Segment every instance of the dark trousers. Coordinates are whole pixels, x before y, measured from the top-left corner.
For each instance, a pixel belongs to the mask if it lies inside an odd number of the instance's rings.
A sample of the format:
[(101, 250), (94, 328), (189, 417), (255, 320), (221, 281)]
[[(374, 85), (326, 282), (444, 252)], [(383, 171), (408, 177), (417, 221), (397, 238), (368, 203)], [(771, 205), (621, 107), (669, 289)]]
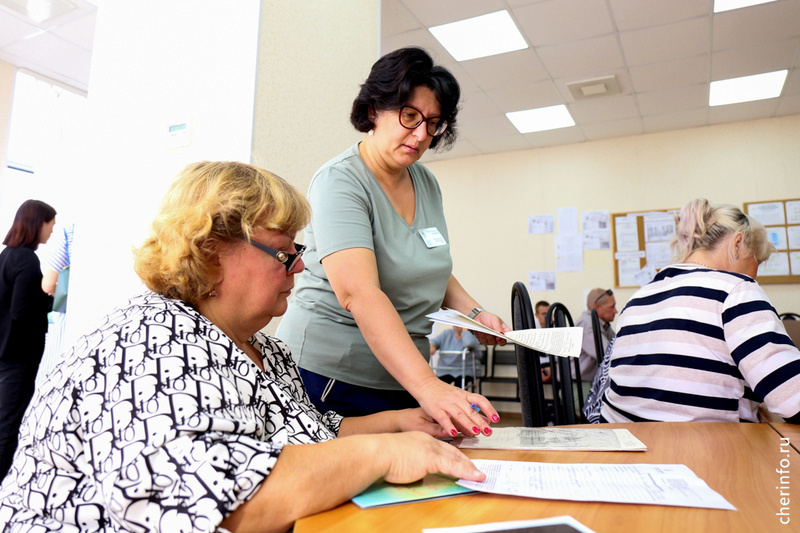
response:
[(300, 374), (312, 402), (322, 414), (331, 410), (343, 416), (362, 416), (388, 410), (392, 410), (419, 407), (418, 403), (406, 390), (389, 390), (375, 389), (353, 385), (329, 378), (300, 368)]
[(17, 447), (19, 428), (26, 409), (34, 393), (36, 376), (38, 367), (15, 363), (0, 361), (0, 481), (4, 478), (11, 466), (14, 453)]

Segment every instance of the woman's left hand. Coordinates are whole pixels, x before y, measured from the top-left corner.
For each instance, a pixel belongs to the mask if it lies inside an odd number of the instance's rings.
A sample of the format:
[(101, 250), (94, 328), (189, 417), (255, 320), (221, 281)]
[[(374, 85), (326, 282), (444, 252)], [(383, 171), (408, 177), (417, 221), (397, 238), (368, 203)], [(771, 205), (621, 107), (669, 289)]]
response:
[[(503, 333), (505, 333), (512, 330), (500, 317), (487, 311), (483, 311), (475, 316), (474, 320), (496, 331)], [(506, 344), (506, 340), (500, 337), (481, 332), (473, 331), (473, 332), (480, 343), (486, 345), (491, 345), (498, 344), (502, 346)]]
[(442, 427), (447, 436), (456, 436), (458, 431), (467, 436), (473, 436), (479, 434), (491, 435), (492, 431), (488, 424), (499, 421), (499, 415), (490, 402), (482, 395), (470, 392), (445, 383), (433, 375), (420, 388), (421, 393), (417, 399), (425, 413)]

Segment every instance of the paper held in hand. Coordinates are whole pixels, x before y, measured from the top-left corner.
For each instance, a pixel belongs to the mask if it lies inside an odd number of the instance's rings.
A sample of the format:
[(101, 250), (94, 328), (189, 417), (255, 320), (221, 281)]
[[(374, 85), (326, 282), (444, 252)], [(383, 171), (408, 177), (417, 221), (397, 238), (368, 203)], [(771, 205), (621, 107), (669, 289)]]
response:
[(482, 332), (502, 338), (514, 343), (522, 345), (537, 351), (558, 356), (578, 357), (580, 354), (583, 336), (583, 327), (569, 327), (534, 329), (511, 331), (504, 334), (487, 327), (457, 311), (449, 309), (445, 309), (426, 315), (430, 320), (454, 326), (459, 326), (469, 330)]

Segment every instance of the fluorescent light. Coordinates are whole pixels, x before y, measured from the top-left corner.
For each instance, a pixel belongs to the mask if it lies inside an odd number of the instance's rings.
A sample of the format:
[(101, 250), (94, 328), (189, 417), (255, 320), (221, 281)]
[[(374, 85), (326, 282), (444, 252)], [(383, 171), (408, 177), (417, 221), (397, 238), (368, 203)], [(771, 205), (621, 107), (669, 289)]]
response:
[(714, 0), (714, 13), (717, 13), (757, 5), (776, 1), (774, 0)]
[(444, 48), (458, 61), (464, 61), (477, 58), (490, 56), (527, 48), (527, 43), (506, 10), (440, 25), (428, 29)]
[(778, 97), (781, 93), (788, 70), (767, 73), (711, 82), (709, 96), (709, 106), (717, 106), (773, 98)]
[(528, 133), (556, 129), (573, 126), (575, 123), (565, 105), (558, 105), (547, 107), (506, 113), (507, 117), (517, 129), (521, 133)]

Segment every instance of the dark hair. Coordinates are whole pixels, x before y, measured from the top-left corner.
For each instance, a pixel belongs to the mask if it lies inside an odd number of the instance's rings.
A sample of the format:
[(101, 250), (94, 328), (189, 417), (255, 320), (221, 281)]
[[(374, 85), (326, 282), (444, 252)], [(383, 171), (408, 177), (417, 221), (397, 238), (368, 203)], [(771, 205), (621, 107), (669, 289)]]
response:
[(350, 119), (354, 127), (362, 133), (374, 128), (374, 123), (370, 115), (373, 110), (399, 110), (408, 103), (414, 89), (421, 86), (427, 87), (432, 90), (441, 108), (441, 117), (448, 121), (448, 127), (442, 135), (432, 139), (430, 147), (435, 148), (441, 143), (443, 147), (450, 147), (456, 141), (456, 118), (460, 96), (460, 88), (456, 79), (448, 70), (440, 66), (435, 66), (429, 54), (420, 48), (411, 47), (396, 50), (383, 56), (373, 65), (370, 73), (353, 103)]
[(35, 200), (27, 200), (18, 209), (13, 223), (2, 243), (10, 247), (26, 247), (36, 250), (39, 244), (39, 237), (43, 224), (52, 221), (56, 215), (56, 210), (49, 205), (41, 201)]
[(551, 306), (550, 305), (547, 301), (541, 300), (536, 303), (534, 307), (534, 310), (536, 310), (540, 307), (545, 306), (549, 308)]

